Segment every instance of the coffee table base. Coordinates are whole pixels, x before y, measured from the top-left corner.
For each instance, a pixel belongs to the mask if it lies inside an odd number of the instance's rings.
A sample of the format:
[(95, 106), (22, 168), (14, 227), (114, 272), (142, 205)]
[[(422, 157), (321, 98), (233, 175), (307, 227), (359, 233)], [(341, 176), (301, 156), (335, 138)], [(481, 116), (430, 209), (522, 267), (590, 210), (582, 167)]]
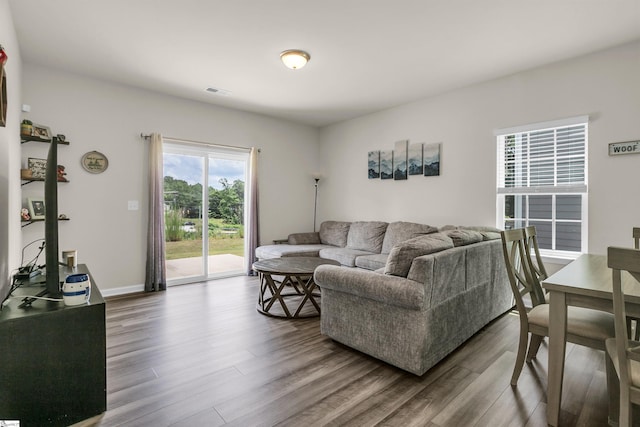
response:
[[(264, 272), (258, 272), (260, 280), (260, 292), (257, 307), (258, 312), (272, 317), (289, 318), (301, 318), (316, 317), (320, 315), (320, 307), (319, 303), (320, 293), (313, 290), (319, 290), (315, 284), (313, 279), (313, 275), (279, 274)], [(284, 276), (281, 281), (273, 278), (273, 276)]]

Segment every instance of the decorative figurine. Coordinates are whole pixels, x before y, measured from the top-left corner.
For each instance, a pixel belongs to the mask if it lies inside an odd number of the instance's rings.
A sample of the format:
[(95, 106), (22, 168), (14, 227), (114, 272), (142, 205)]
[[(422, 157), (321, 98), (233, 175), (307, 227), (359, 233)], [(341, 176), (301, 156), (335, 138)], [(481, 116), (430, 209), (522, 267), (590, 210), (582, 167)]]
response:
[(33, 134), (33, 124), (30, 120), (24, 119), (21, 124), (21, 135), (26, 136), (32, 136)]
[(6, 64), (8, 57), (1, 44), (0, 47), (0, 66), (4, 66)]
[(29, 221), (31, 218), (29, 212), (27, 208), (22, 208), (21, 211), (21, 217), (23, 221)]
[(68, 181), (65, 176), (66, 174), (65, 170), (65, 166), (61, 165), (57, 165), (57, 181), (60, 182), (68, 182)]

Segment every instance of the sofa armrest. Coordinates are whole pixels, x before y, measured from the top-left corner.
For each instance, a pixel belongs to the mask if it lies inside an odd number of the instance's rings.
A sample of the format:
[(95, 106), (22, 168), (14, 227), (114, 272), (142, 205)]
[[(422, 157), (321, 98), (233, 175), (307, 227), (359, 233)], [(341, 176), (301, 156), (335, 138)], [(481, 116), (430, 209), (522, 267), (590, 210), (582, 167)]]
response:
[(305, 232), (303, 233), (293, 233), (288, 236), (288, 244), (294, 245), (311, 244), (321, 244), (320, 238), (318, 232)]
[(397, 306), (417, 310), (427, 309), (428, 305), (425, 296), (425, 285), (418, 282), (401, 277), (381, 274), (371, 271), (328, 265), (321, 265), (315, 270), (314, 277), (315, 282), (322, 290), (327, 289), (359, 296), (393, 306)]

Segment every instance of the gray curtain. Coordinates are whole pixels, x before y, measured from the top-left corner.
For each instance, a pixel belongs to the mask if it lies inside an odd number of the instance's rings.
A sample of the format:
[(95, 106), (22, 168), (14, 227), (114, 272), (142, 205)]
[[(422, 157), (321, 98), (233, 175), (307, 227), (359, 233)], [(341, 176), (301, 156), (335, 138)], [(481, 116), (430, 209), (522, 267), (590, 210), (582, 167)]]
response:
[(164, 207), (163, 178), (163, 155), (162, 136), (156, 133), (152, 133), (149, 138), (149, 208), (147, 240), (147, 253), (145, 287), (145, 291), (149, 292), (166, 290), (165, 240)]
[(249, 163), (249, 192), (247, 223), (247, 244), (245, 252), (245, 267), (247, 275), (254, 275), (255, 273), (252, 269), (252, 265), (256, 260), (255, 251), (259, 244), (259, 231), (258, 198), (258, 154), (259, 150), (254, 147), (251, 149)]

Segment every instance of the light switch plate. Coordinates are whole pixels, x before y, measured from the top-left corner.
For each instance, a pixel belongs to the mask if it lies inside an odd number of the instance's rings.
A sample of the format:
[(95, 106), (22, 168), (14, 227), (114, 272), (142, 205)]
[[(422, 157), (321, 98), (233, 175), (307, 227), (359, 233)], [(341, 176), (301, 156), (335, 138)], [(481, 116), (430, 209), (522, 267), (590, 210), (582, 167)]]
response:
[(139, 202), (136, 200), (129, 200), (128, 203), (128, 210), (133, 211), (135, 211), (139, 209)]

